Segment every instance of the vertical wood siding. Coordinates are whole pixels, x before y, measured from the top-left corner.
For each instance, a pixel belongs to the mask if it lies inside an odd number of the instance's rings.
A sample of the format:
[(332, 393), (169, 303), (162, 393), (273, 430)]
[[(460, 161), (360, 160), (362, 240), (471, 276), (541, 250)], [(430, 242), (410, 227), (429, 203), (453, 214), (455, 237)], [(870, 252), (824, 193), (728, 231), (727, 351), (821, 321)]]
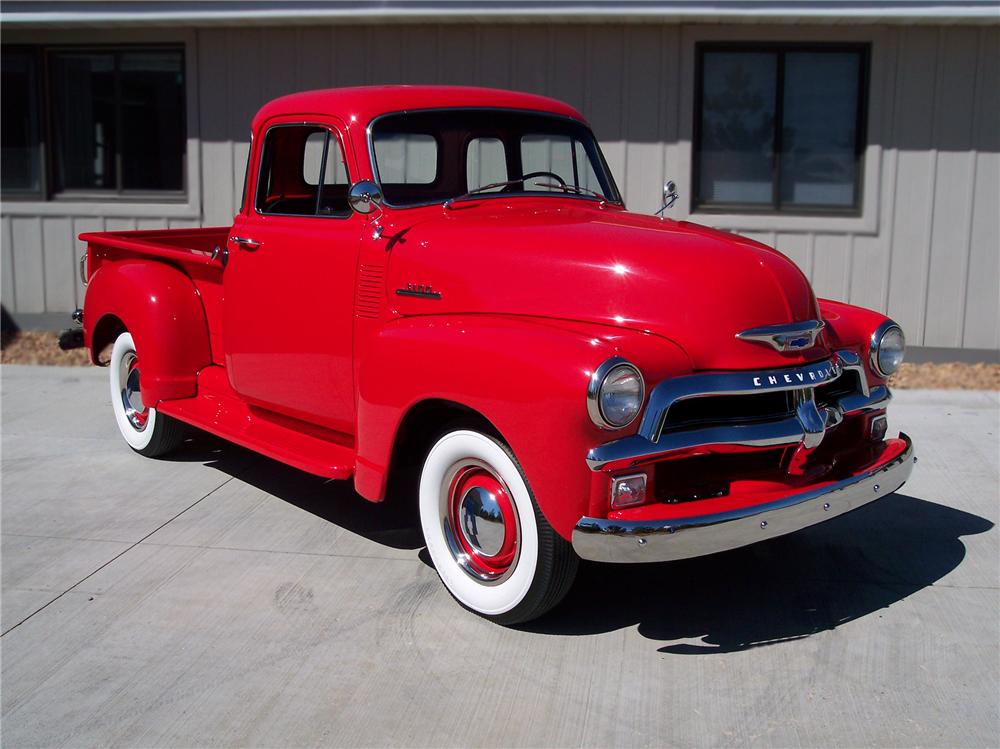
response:
[[(675, 179), (685, 200), (691, 194), (683, 127), (680, 76), (686, 65), (680, 25), (508, 25), (424, 26), (204, 29), (195, 34), (200, 165), (191, 178), (201, 180), (201, 216), (171, 219), (156, 214), (155, 205), (126, 218), (54, 214), (49, 203), (43, 217), (5, 211), (0, 222), (0, 244), (3, 304), (14, 313), (64, 312), (83, 301), (75, 264), (83, 245), (75, 238), (82, 231), (228, 224), (241, 201), (251, 117), (262, 103), (282, 93), (309, 88), (395, 82), (486, 85), (536, 92), (568, 101), (589, 117), (631, 210), (656, 211), (664, 179)], [(995, 27), (901, 27), (868, 28), (886, 69), (873, 78), (871, 97), (881, 97), (871, 132), (882, 150), (876, 227), (873, 232), (761, 231), (743, 232), (784, 252), (805, 271), (819, 294), (883, 310), (901, 322), (915, 346), (1000, 348), (1000, 96), (1000, 30)]]

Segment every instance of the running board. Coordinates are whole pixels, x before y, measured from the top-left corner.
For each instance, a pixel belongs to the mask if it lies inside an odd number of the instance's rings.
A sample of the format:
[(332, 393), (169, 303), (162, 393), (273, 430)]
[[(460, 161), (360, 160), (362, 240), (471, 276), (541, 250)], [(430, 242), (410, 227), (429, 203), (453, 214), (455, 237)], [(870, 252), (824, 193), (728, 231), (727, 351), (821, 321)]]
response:
[[(209, 366), (200, 371), (198, 378), (198, 395), (192, 398), (162, 401), (156, 410), (203, 430), (309, 473), (328, 478), (349, 479), (354, 471), (356, 453), (353, 447), (320, 435), (333, 437), (337, 434), (312, 425), (302, 424), (310, 433), (294, 429), (267, 418), (256, 409), (252, 409), (231, 389), (225, 369), (220, 366)], [(281, 421), (291, 421), (282, 416)]]

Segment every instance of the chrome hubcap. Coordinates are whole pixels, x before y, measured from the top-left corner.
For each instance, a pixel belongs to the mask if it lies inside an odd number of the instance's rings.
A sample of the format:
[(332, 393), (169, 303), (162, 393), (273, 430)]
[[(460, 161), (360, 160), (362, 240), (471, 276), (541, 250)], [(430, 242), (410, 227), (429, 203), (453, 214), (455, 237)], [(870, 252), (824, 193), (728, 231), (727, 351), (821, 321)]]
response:
[(148, 410), (142, 400), (141, 392), (139, 360), (133, 351), (122, 357), (119, 370), (119, 381), (121, 385), (121, 398), (126, 417), (129, 422), (136, 431), (143, 431), (148, 423)]
[(518, 559), (520, 527), (509, 489), (492, 468), (481, 461), (469, 459), (455, 464), (447, 473), (442, 483), (441, 506), (442, 526), (447, 544), (456, 563), (468, 574), (482, 584), (492, 585), (501, 582), (512, 573)]
[(462, 534), (474, 551), (487, 557), (492, 557), (500, 552), (505, 536), (505, 525), (497, 496), (481, 486), (473, 486), (459, 499), (459, 523)]

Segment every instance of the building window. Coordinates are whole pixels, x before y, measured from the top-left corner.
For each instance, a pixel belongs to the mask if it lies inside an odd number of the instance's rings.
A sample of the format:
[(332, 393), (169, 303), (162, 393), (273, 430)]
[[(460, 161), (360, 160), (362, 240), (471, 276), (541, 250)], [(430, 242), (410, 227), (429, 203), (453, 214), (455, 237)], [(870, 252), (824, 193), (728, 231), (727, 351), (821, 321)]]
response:
[(706, 44), (697, 46), (697, 66), (693, 189), (695, 210), (734, 212), (833, 213), (856, 215), (860, 212), (862, 157), (865, 145), (865, 114), (868, 55), (867, 45), (812, 45), (790, 44), (756, 45)]
[(3, 51), (3, 191), (8, 196), (105, 198), (109, 195), (139, 198), (183, 196), (185, 189), (186, 118), (183, 50), (173, 47), (17, 48)]

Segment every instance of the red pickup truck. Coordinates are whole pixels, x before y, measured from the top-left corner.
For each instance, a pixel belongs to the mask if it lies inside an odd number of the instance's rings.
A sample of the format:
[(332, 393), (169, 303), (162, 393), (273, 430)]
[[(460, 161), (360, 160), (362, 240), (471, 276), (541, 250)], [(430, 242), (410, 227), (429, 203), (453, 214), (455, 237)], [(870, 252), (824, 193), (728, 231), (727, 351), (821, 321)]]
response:
[(886, 438), (887, 379), (903, 360), (904, 338), (898, 325), (876, 312), (817, 298), (794, 263), (765, 245), (705, 227), (627, 211), (596, 140), (580, 112), (549, 98), (504, 91), (453, 87), (373, 87), (316, 91), (286, 96), (264, 106), (255, 118), (241, 206), (231, 228), (85, 233), (83, 336), (94, 363), (109, 366), (112, 405), (122, 436), (136, 452), (154, 457), (175, 448), (192, 425), (319, 476), (353, 481), (362, 498), (383, 502), (390, 476), (413, 491), (392, 499), (417, 503), (427, 550), (445, 586), (463, 606), (503, 624), (526, 621), (554, 607), (570, 587), (580, 558), (608, 562), (665, 561), (708, 554), (768, 539), (832, 518), (893, 492), (906, 480), (916, 459), (908, 437)]

